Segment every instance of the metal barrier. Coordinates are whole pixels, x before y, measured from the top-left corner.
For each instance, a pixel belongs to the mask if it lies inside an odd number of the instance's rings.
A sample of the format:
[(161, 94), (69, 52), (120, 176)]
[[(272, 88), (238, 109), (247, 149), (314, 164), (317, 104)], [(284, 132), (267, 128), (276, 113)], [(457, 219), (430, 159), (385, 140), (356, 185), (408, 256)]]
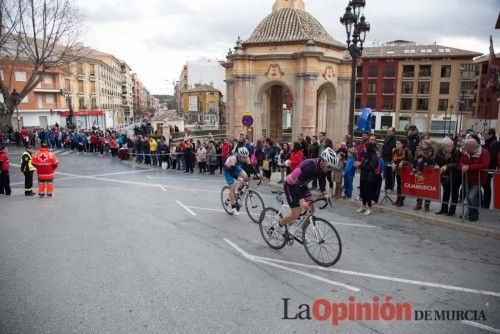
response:
[[(429, 167), (425, 168), (421, 173), (414, 173), (413, 169), (408, 166), (404, 166), (401, 170), (401, 196), (429, 201), (438, 202), (447, 206), (460, 207), (462, 221), (469, 217), (468, 215), (471, 211), (475, 214), (474, 210), (478, 210), (477, 215), (480, 211), (487, 210), (500, 211), (500, 170), (483, 170), (471, 172), (460, 172), (460, 180), (458, 183), (453, 177), (454, 173), (451, 171), (445, 174), (447, 182), (443, 185), (443, 178), (440, 172), (439, 168)], [(487, 209), (482, 205), (484, 202), (484, 191), (489, 191), (489, 204)], [(449, 192), (449, 199), (443, 202), (443, 191)], [(470, 173), (477, 173), (476, 178), (470, 178)], [(487, 179), (486, 183), (482, 182), (482, 177)], [(469, 178), (474, 183), (469, 184)], [(453, 197), (458, 198), (456, 202)], [(444, 188), (449, 186), (449, 190)], [(469, 192), (473, 191), (472, 196)]]

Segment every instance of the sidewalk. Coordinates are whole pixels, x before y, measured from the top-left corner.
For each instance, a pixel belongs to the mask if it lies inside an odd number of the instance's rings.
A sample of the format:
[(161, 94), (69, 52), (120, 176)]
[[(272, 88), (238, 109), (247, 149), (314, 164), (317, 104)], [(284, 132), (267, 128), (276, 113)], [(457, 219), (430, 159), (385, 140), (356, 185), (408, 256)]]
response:
[[(437, 225), (473, 234), (489, 237), (500, 240), (500, 212), (492, 210), (480, 210), (480, 219), (476, 222), (463, 221), (459, 218), (463, 209), (459, 205), (455, 216), (451, 217), (435, 214), (440, 208), (441, 204), (437, 202), (431, 202), (430, 208), (430, 212), (425, 212), (423, 208), (417, 211), (413, 210), (416, 202), (415, 198), (406, 198), (403, 207), (397, 208), (391, 204), (389, 200), (381, 201), (384, 197), (384, 184), (383, 182), (381, 193), (378, 204), (373, 205), (372, 211), (376, 214), (376, 212), (380, 212), (390, 214), (398, 217), (409, 218), (414, 220), (418, 223)], [(353, 206), (353, 210), (359, 207), (360, 203), (355, 200), (359, 195), (359, 189), (356, 188), (359, 184), (359, 174), (356, 174), (354, 181), (353, 199), (338, 199), (336, 203)], [(269, 185), (275, 188), (283, 189), (283, 185), (277, 183), (280, 179), (280, 173), (273, 173)], [(394, 202), (397, 196), (390, 194), (389, 196)]]

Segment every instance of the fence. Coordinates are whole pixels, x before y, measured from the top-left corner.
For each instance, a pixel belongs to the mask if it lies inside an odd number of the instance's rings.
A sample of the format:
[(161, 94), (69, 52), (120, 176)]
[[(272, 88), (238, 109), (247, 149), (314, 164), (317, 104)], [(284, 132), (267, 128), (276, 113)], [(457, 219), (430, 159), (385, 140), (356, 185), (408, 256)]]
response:
[[(500, 170), (485, 170), (469, 172), (460, 172), (460, 176), (459, 180), (453, 178), (453, 174), (459, 174), (451, 172), (441, 174), (439, 169), (435, 168), (425, 168), (419, 173), (414, 173), (413, 169), (407, 165), (401, 168), (401, 196), (439, 202), (446, 205), (456, 206), (461, 208), (462, 216), (462, 221), (467, 217), (467, 213), (474, 212), (474, 210), (493, 210), (500, 211)], [(447, 192), (446, 197), (450, 198), (443, 201), (443, 191)], [(491, 202), (486, 209), (483, 204)], [(453, 197), (458, 197), (457, 202), (453, 201)]]

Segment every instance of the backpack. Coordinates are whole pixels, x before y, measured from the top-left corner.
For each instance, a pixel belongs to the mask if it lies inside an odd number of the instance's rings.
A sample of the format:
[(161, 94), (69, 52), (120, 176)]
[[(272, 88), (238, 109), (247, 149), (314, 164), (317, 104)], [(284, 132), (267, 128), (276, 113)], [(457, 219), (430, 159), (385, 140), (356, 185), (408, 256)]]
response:
[(253, 167), (257, 166), (257, 160), (255, 154), (255, 149), (254, 152), (252, 154), (250, 159), (252, 166), (255, 166)]

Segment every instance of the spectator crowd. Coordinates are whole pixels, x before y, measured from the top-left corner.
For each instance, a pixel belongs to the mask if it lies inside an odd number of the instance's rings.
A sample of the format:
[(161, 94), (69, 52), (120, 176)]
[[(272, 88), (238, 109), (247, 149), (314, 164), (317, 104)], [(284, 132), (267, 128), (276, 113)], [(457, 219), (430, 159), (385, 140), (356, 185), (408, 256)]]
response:
[[(339, 163), (334, 170), (312, 181), (310, 187), (336, 199), (353, 197), (353, 187), (359, 188), (360, 207), (357, 211), (369, 216), (372, 205), (379, 202), (381, 192), (396, 194), (395, 207), (405, 206), (405, 198), (401, 192), (401, 169), (405, 166), (411, 167), (413, 176), (420, 177), (426, 167), (439, 170), (442, 189), (442, 203), (436, 214), (455, 216), (460, 194), (467, 200), (469, 209), (466, 218), (475, 222), (479, 217), (479, 208), (490, 208), (492, 199), (492, 175), (485, 170), (497, 170), (500, 144), (493, 129), (487, 129), (483, 132), (444, 138), (439, 142), (432, 141), (429, 134), (420, 132), (413, 124), (405, 135), (397, 135), (394, 128), (389, 128), (383, 139), (365, 131), (356, 143), (347, 134), (342, 143), (334, 143), (322, 132), (312, 136), (299, 135), (293, 142), (277, 142), (264, 137), (252, 142), (242, 133), (236, 140), (207, 138), (203, 140), (187, 139), (169, 143), (163, 135), (153, 134), (151, 129), (136, 127), (132, 136), (117, 131), (96, 129), (73, 131), (57, 127), (29, 131), (24, 128), (19, 132), (19, 139), (25, 146), (29, 144), (36, 148), (45, 142), (50, 148), (74, 150), (83, 154), (87, 153), (135, 161), (139, 164), (191, 173), (208, 174), (222, 173), (224, 161), (239, 148), (244, 146), (249, 150), (251, 162), (258, 174), (270, 182), (272, 172), (279, 172), (280, 182), (306, 159), (317, 158), (325, 148), (330, 147), (337, 152)], [(413, 209), (430, 211), (430, 201), (418, 198)], [(13, 136), (11, 131), (5, 135), (0, 132), (0, 143)], [(359, 173), (359, 184), (354, 184), (355, 174)]]

